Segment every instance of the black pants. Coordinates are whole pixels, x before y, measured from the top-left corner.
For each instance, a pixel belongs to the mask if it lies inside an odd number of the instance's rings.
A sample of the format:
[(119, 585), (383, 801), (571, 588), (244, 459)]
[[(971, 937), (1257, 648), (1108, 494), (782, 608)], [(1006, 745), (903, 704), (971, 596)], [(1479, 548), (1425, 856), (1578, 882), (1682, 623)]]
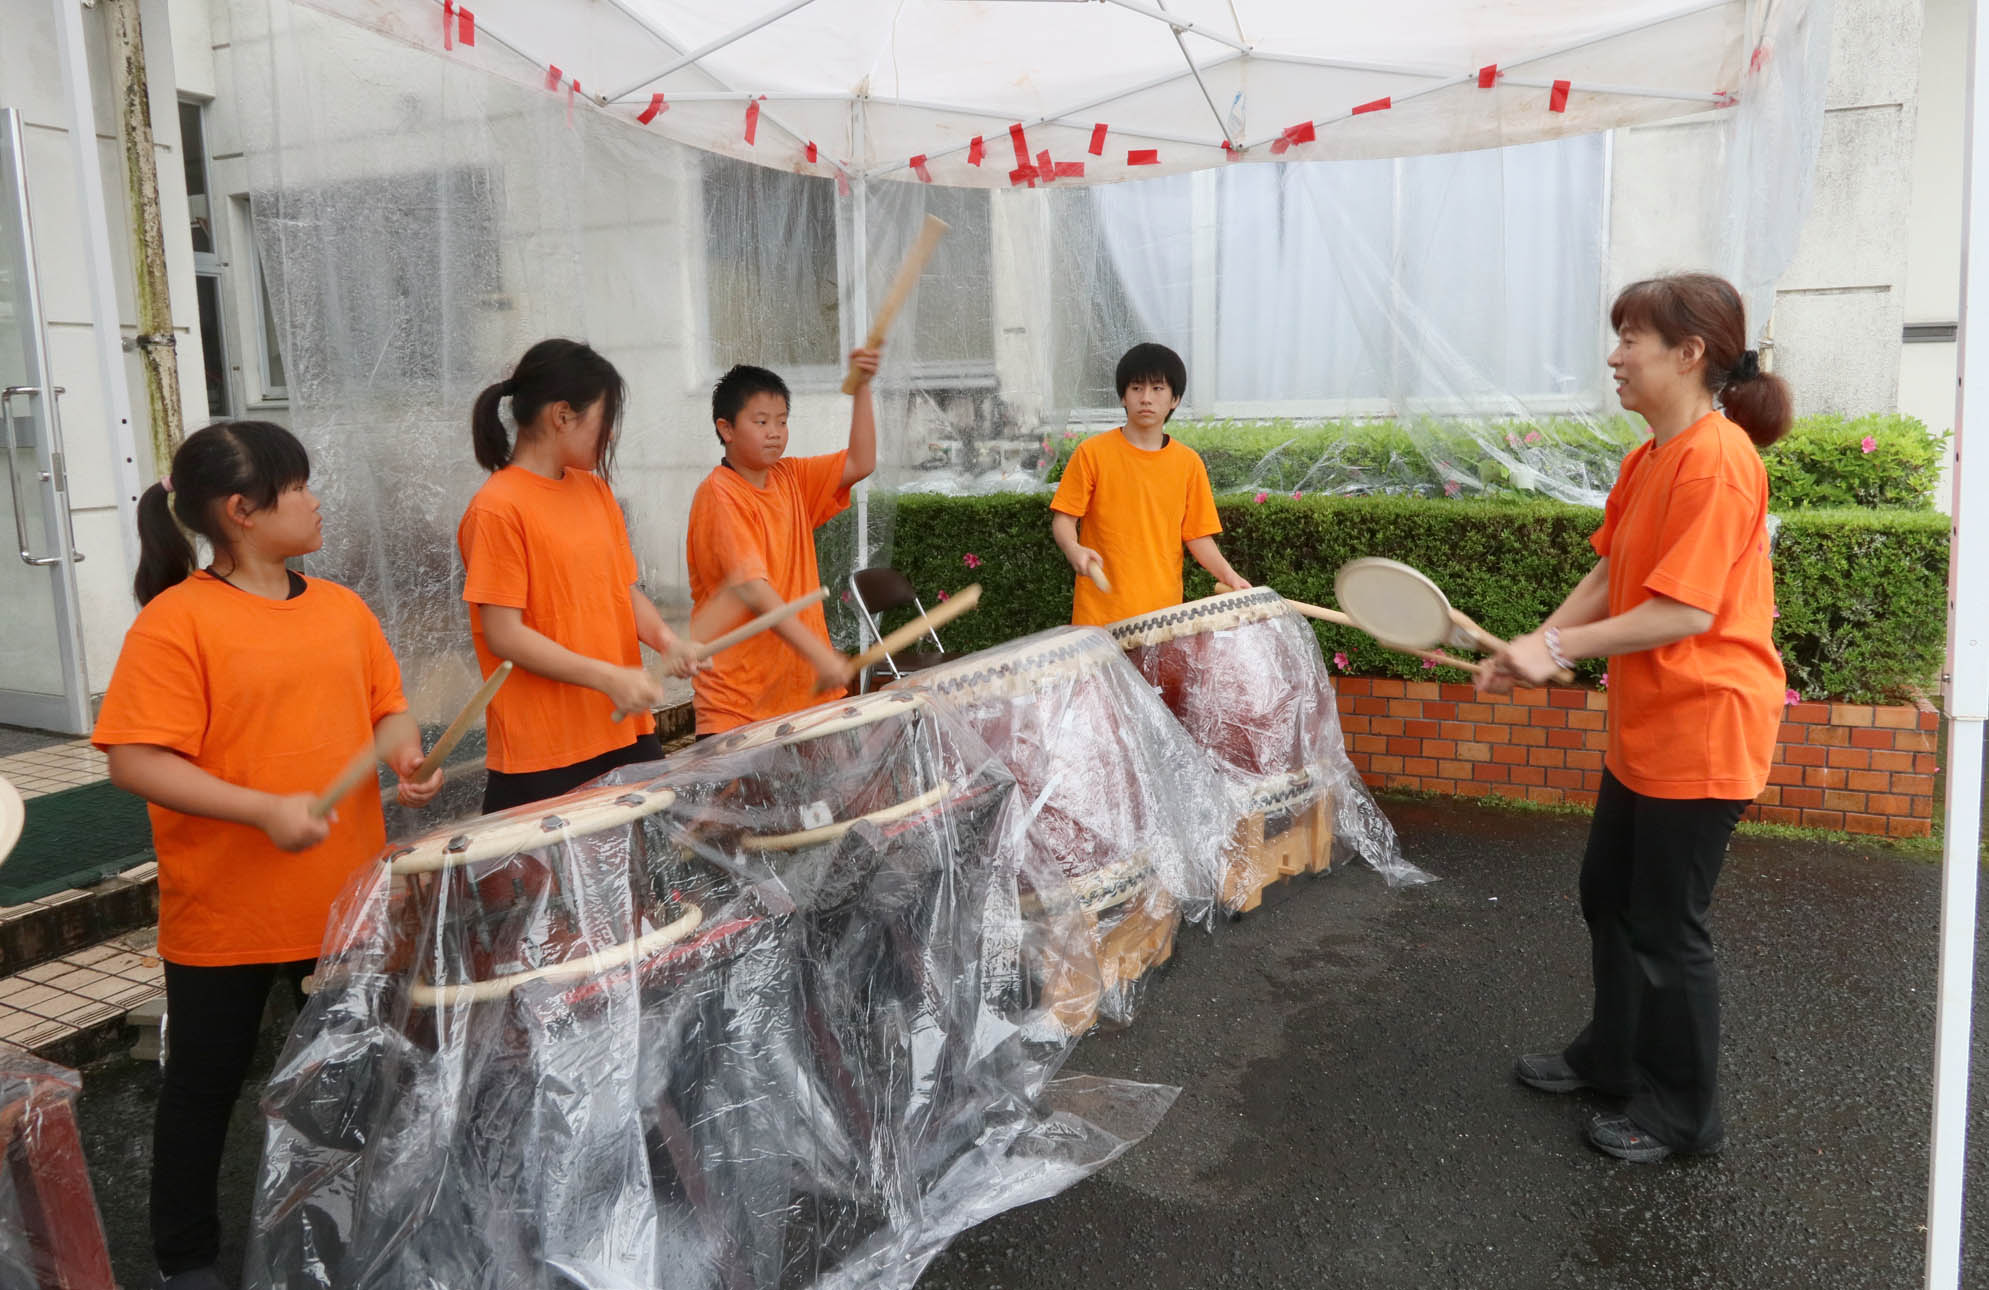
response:
[(488, 772), (482, 808), (486, 814), (562, 795), (622, 765), (661, 760), (665, 755), (659, 738), (652, 733), (639, 736), (632, 744), (565, 767), (526, 773)]
[(168, 1055), (155, 1119), (150, 1208), (155, 1257), (160, 1271), (168, 1276), (214, 1264), (219, 1254), (218, 1181), (228, 1125), (254, 1055), (271, 986), (280, 976), (301, 1005), (301, 981), (313, 968), (313, 961), (202, 968), (165, 962)]
[(1716, 1147), (1724, 1133), (1716, 1087), (1720, 1021), (1718, 968), (1705, 918), (1730, 837), (1748, 803), (1721, 799), (1660, 799), (1634, 793), (1605, 769), (1580, 877), (1581, 906), (1592, 936), (1593, 1018), (1563, 1055), (1570, 1065), (1591, 1086), (1628, 1097), (1627, 1113), (1640, 1128), (1675, 1150), (1694, 1151)]

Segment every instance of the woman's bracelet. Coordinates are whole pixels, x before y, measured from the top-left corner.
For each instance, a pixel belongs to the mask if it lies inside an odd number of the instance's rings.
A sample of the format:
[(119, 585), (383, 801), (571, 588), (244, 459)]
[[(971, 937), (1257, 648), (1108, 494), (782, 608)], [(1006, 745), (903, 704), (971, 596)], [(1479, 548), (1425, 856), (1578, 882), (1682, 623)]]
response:
[(1559, 629), (1550, 625), (1542, 632), (1545, 646), (1551, 660), (1558, 668), (1572, 671), (1574, 664), (1561, 649)]

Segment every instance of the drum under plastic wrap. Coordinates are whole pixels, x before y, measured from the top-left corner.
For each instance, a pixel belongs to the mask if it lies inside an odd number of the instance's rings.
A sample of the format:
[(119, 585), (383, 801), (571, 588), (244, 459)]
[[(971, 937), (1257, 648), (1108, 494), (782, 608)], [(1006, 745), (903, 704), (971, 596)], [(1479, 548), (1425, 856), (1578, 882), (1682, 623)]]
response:
[[(1140, 977), (1169, 957), (1180, 917), (1206, 921), (1221, 893), (1222, 843), (1232, 830), (1238, 809), (1212, 767), (1105, 632), (1095, 628), (1068, 627), (1043, 632), (912, 675), (901, 686), (950, 702), (1015, 776), (1020, 797), (1027, 801), (1036, 838), (1069, 882), (1092, 921), (1104, 991), (1096, 1015), (1117, 1025), (1133, 1019)], [(1057, 1010), (1071, 1028), (1082, 1031), (1094, 1021), (1083, 999), (1068, 999)]]
[(1395, 832), (1346, 754), (1332, 683), (1311, 627), (1273, 589), (1256, 588), (1224, 593), (1115, 623), (1107, 630), (1197, 744), (1211, 753), (1247, 806), (1229, 843), (1222, 901), (1233, 912), (1255, 908), (1268, 884), (1295, 874), (1326, 871), (1338, 859), (1360, 855), (1392, 882), (1422, 881), (1426, 876), (1402, 858)]
[(0, 1045), (0, 1287), (15, 1290), (61, 1287), (65, 1290), (116, 1290), (104, 1233), (83, 1153), (75, 1102), (82, 1085), (80, 1074), (10, 1046)]
[[(711, 740), (664, 762), (624, 769), (578, 792), (396, 844), (350, 885), (335, 914), (311, 997), (265, 1093), (266, 1144), (248, 1263), (250, 1285), (277, 1287), (667, 1287), (908, 1286), (944, 1241), (1004, 1195), (1032, 1200), (1051, 1177), (1067, 1185), (1153, 1126), (1173, 1092), (1134, 1083), (1066, 1092), (1054, 1077), (1072, 1039), (1049, 1010), (1045, 980), (1099, 981), (1083, 911), (1060, 873), (1043, 863), (1014, 780), (962, 723), (929, 701), (900, 693), (841, 702)], [(1064, 1103), (1087, 1103), (1118, 1125), (1094, 1130)]]

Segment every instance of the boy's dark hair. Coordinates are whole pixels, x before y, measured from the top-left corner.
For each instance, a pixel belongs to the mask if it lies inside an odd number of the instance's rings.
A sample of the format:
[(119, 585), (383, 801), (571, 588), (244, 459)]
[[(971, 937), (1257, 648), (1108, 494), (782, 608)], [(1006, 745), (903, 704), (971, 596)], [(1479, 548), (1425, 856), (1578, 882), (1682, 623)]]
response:
[(257, 511), (274, 506), (282, 493), (309, 480), (310, 463), (304, 446), (282, 426), (262, 421), (215, 422), (187, 437), (175, 451), (166, 478), (147, 487), (137, 504), (137, 524), (141, 547), (139, 564), (134, 581), (134, 593), (141, 606), (188, 577), (197, 569), (197, 554), (181, 528), (205, 538), (217, 553), (228, 550), (218, 505), (238, 493)]
[[(1128, 387), (1136, 381), (1162, 380), (1177, 400), (1185, 396), (1187, 377), (1184, 362), (1178, 354), (1166, 345), (1146, 341), (1128, 350), (1118, 363), (1115, 377), (1117, 393), (1122, 401)], [(1166, 415), (1171, 419), (1172, 410)]]
[(792, 400), (789, 389), (780, 376), (768, 369), (746, 364), (738, 364), (731, 368), (714, 386), (712, 396), (712, 414), (715, 426), (717, 421), (734, 422), (752, 396), (764, 393), (777, 395), (791, 406)]
[(626, 383), (611, 362), (583, 342), (556, 338), (537, 342), (521, 357), (510, 379), (489, 385), (477, 396), (471, 416), (476, 461), (488, 471), (496, 472), (510, 463), (514, 450), (497, 407), (502, 399), (511, 399), (513, 421), (521, 429), (534, 423), (544, 408), (562, 401), (580, 413), (604, 399), (602, 440), (596, 446), (595, 473), (608, 479), (626, 397)]

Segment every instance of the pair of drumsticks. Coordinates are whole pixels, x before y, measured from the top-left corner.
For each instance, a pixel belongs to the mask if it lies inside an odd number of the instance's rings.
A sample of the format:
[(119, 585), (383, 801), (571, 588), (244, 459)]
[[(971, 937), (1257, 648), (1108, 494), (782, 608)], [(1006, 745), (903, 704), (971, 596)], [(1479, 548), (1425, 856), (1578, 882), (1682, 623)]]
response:
[[(976, 607), (981, 594), (980, 584), (972, 584), (939, 605), (883, 637), (878, 643), (848, 660), (846, 674), (851, 677)], [(503, 660), (459, 712), (410, 779), (421, 783), (439, 770), (514, 669), (512, 662)], [(693, 656), (701, 662), (772, 628), (826, 598), (827, 589), (820, 587), (694, 648)], [(325, 818), (336, 804), (372, 774), (385, 753), (375, 739), (362, 747), (314, 802), (311, 811), (314, 818)], [(623, 720), (627, 714), (618, 709), (612, 714), (615, 721)]]
[[(1360, 630), (1386, 648), (1480, 675), (1485, 665), (1438, 652), (1442, 646), (1498, 653), (1508, 644), (1482, 627), (1469, 616), (1451, 606), (1443, 590), (1432, 580), (1411, 566), (1379, 557), (1365, 557), (1346, 562), (1335, 574), (1335, 594), (1343, 610), (1338, 612), (1302, 602), (1287, 601), (1300, 615)], [(1554, 678), (1563, 683), (1573, 682), (1573, 673), (1559, 668)]]

